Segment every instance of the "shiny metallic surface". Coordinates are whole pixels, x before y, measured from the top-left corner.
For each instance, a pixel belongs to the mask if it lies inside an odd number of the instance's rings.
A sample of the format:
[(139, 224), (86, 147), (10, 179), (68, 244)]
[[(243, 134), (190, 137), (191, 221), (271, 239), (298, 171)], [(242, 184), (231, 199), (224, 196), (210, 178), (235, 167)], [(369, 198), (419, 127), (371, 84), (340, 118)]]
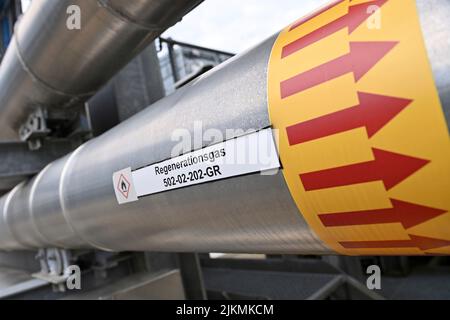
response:
[[(51, 247), (80, 248), (94, 248), (113, 251), (145, 251), (262, 253), (329, 254), (333, 253), (308, 226), (291, 197), (282, 174), (267, 176), (257, 174), (233, 178), (152, 195), (133, 203), (118, 205), (114, 192), (112, 173), (128, 167), (135, 169), (171, 158), (173, 149), (181, 141), (172, 139), (174, 132), (182, 128), (193, 135), (200, 124), (204, 130), (216, 129), (223, 133), (230, 129), (257, 130), (270, 126), (267, 103), (267, 68), (270, 54), (276, 35), (255, 48), (232, 59), (99, 137), (87, 143), (68, 156), (51, 165), (32, 182), (21, 185), (0, 200), (3, 214), (0, 224), (0, 249), (12, 249), (41, 246), (43, 241), (52, 243)], [(448, 69), (450, 55), (444, 56), (429, 54), (441, 96), (446, 87), (444, 78), (440, 80), (440, 68)], [(208, 145), (208, 140), (200, 145), (193, 145), (194, 150)], [(16, 234), (19, 229), (29, 233), (25, 236)], [(444, 110), (448, 109), (448, 103), (443, 99)], [(24, 221), (31, 215), (34, 223)], [(18, 202), (29, 203), (28, 209)], [(441, 52), (439, 45), (434, 51)], [(10, 226), (16, 222), (20, 226)]]
[[(1, 248), (4, 250), (14, 250), (25, 249), (28, 248), (19, 242), (18, 242), (11, 230), (8, 219), (9, 210), (11, 201), (15, 194), (15, 193), (24, 185), (20, 184), (11, 191), (0, 199), (0, 208), (1, 212), (0, 219), (0, 238)], [(20, 201), (27, 200), (25, 199), (17, 199)]]
[(33, 223), (34, 221), (32, 218), (27, 201), (22, 201), (22, 199), (29, 199), (29, 189), (26, 182), (18, 187), (11, 198), (10, 203), (5, 213), (6, 213), (5, 219), (10, 231), (18, 243), (27, 248), (31, 248), (36, 244), (45, 247), (48, 245), (42, 237), (37, 231)]
[(148, 0), (135, 0), (131, 1), (115, 0), (97, 0), (100, 4), (110, 8), (113, 11), (119, 16), (126, 20), (142, 26), (150, 30), (157, 31), (162, 31), (166, 29), (181, 20), (183, 15), (180, 15), (180, 8), (185, 8), (185, 13), (191, 10), (202, 1), (171, 0), (169, 6), (167, 1), (163, 0), (153, 0), (150, 4)]
[(20, 270), (8, 268), (0, 267), (0, 299), (5, 299), (9, 298), (14, 295), (30, 290), (42, 287), (48, 285), (45, 281), (37, 279), (33, 279), (28, 272)]
[[(212, 128), (221, 130), (224, 134), (227, 129), (257, 130), (269, 126), (266, 87), (266, 77), (268, 61), (274, 39), (272, 38), (260, 46), (235, 59), (187, 87), (182, 89), (85, 146), (67, 167), (62, 197), (66, 215), (74, 229), (89, 243), (98, 248), (110, 250), (200, 251), (241, 252), (328, 252), (303, 220), (291, 198), (281, 174), (274, 176), (255, 175), (216, 182), (146, 197), (135, 203), (124, 206), (117, 205), (111, 180), (111, 172), (130, 166), (134, 169), (170, 158), (172, 150), (179, 142), (171, 140), (172, 132), (183, 127), (193, 134), (196, 121), (200, 120), (204, 131)], [(91, 166), (93, 160), (97, 165)], [(152, 137), (147, 140), (141, 137)]]
[(67, 156), (48, 165), (32, 182), (28, 188), (30, 189), (28, 202), (29, 208), (36, 229), (36, 233), (39, 233), (46, 242), (58, 247), (65, 246), (72, 247), (82, 247), (83, 242), (75, 233), (62, 214), (61, 204), (58, 197), (54, 198), (54, 192), (59, 186), (64, 166), (68, 159)]
[[(225, 134), (228, 129), (257, 130), (270, 126), (267, 104), (267, 66), (275, 36), (261, 45), (230, 61), (147, 109), (100, 137), (87, 143), (70, 155), (52, 164), (30, 183), (22, 185), (6, 211), (6, 216), (18, 213), (12, 209), (23, 205), (15, 203), (23, 201), (31, 205), (18, 219), (21, 223), (21, 228), (30, 228), (32, 224), (23, 224), (23, 217), (32, 214), (36, 230), (28, 230), (26, 239), (13, 232), (11, 242), (16, 246), (26, 247), (32, 242), (31, 238), (35, 237), (35, 247), (42, 246), (42, 239), (57, 247), (93, 247), (109, 251), (143, 250), (166, 251), (296, 253), (332, 253), (310, 229), (303, 219), (291, 197), (281, 173), (272, 176), (254, 175), (235, 178), (154, 195), (124, 206), (117, 205), (111, 178), (113, 172), (130, 166), (134, 169), (170, 158), (173, 147), (180, 143), (171, 139), (173, 132), (182, 128), (193, 134), (195, 127), (201, 124), (204, 131), (214, 128)], [(208, 145), (207, 141), (197, 147)]]
[(4, 216), (5, 208), (6, 201), (8, 196), (7, 195), (0, 198), (0, 238), (1, 248), (4, 250), (8, 250), (13, 249), (13, 244), (14, 246), (15, 241), (10, 231), (9, 230), (8, 225), (6, 224)]
[(9, 46), (0, 66), (0, 141), (18, 141), (18, 129), (22, 122), (30, 112), (32, 112), (35, 106), (40, 104), (45, 105), (49, 100), (53, 104), (57, 105), (62, 104), (71, 97), (59, 94), (44, 86), (39, 84), (23, 66), (19, 58), (16, 53), (16, 45), (14, 41)]
[[(87, 100), (117, 72), (167, 28), (174, 24), (202, 1), (198, 0), (180, 1), (158, 0), (136, 0), (129, 6), (129, 2), (105, 0), (43, 0), (33, 2), (26, 14), (18, 22), (13, 40), (0, 67), (0, 141), (14, 141), (18, 139), (17, 132), (19, 126), (29, 112), (38, 106), (49, 107), (69, 107)], [(69, 30), (66, 24), (68, 19), (67, 8), (72, 5), (80, 6), (81, 12), (81, 30)]]
[(436, 1), (422, 0), (416, 0), (425, 42), (434, 76), (436, 85), (438, 89), (443, 109), (447, 122), (448, 127), (450, 128), (450, 58), (450, 22), (449, 18), (450, 14), (450, 1), (446, 0), (440, 0), (438, 6)]

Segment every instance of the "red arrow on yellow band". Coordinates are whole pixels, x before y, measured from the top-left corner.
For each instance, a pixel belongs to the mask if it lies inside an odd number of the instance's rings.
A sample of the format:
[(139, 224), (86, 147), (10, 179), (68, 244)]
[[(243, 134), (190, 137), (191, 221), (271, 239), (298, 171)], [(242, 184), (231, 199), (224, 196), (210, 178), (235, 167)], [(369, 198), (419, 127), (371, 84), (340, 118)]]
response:
[[(348, 14), (300, 38), (285, 46), (282, 51), (282, 59), (302, 49), (319, 41), (344, 28), (348, 27), (349, 33), (350, 35), (355, 30), (374, 13), (369, 10), (370, 7), (375, 6), (381, 7), (389, 0), (379, 0), (352, 6), (350, 6)], [(301, 24), (296, 23), (290, 30), (294, 29)], [(336, 6), (337, 4), (332, 4), (332, 6)]]
[(397, 45), (397, 42), (350, 42), (350, 52), (336, 59), (281, 82), (281, 97), (283, 99), (311, 88), (349, 73), (353, 73), (356, 81), (358, 81), (369, 71), (387, 54)]
[(306, 191), (316, 190), (355, 184), (377, 181), (382, 180), (387, 191), (389, 190), (428, 164), (428, 160), (421, 159), (373, 148), (375, 160), (367, 162), (313, 172), (300, 174), (300, 178)]
[(316, 17), (332, 8), (333, 8), (347, 0), (335, 0), (335, 1), (325, 6), (313, 13), (302, 18), (297, 21), (290, 27), (289, 31), (291, 31), (297, 28), (303, 24), (311, 20)]
[(385, 224), (386, 223), (401, 223), (405, 229), (408, 229), (423, 223), (439, 216), (447, 212), (447, 211), (419, 205), (394, 199), (391, 198), (392, 208), (373, 210), (371, 210), (325, 214), (318, 215), (325, 227), (332, 227), (358, 225)]
[(418, 248), (422, 250), (430, 250), (450, 246), (450, 240), (445, 240), (425, 237), (413, 235), (409, 235), (410, 240), (399, 240), (377, 241), (357, 241), (339, 242), (344, 248), (349, 249), (371, 249), (394, 248)]
[(358, 93), (360, 104), (356, 106), (311, 120), (294, 125), (287, 128), (287, 132), (290, 145), (295, 145), (361, 127), (366, 127), (369, 138), (375, 134), (409, 105), (413, 100), (392, 97), (359, 92)]

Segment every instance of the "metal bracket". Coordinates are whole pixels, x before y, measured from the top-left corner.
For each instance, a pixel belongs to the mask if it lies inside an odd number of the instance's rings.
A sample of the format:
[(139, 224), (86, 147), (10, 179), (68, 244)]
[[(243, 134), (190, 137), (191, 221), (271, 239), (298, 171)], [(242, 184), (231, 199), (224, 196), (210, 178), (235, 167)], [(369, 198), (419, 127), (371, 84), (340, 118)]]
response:
[(35, 278), (43, 280), (49, 283), (53, 284), (56, 291), (64, 292), (66, 289), (65, 284), (70, 274), (67, 273), (69, 265), (70, 265), (71, 255), (69, 251), (61, 249), (40, 249), (36, 257), (39, 261), (41, 266), (41, 271), (31, 275)]
[(30, 150), (36, 150), (40, 149), (42, 145), (42, 141), (41, 139), (49, 135), (51, 131), (47, 126), (46, 118), (46, 112), (42, 108), (38, 108), (32, 113), (28, 117), (25, 123), (20, 127), (19, 132), (19, 136), (21, 140), (28, 143)]

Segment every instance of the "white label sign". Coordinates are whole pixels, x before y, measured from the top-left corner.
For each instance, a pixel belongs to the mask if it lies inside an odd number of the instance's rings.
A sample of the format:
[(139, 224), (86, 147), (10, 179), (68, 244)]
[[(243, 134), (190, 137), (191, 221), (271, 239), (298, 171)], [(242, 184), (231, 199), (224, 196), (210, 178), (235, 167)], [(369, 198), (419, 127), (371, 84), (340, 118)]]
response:
[(136, 201), (140, 197), (157, 193), (199, 184), (247, 174), (272, 171), (281, 168), (271, 129), (266, 129), (258, 132), (230, 140), (159, 163), (134, 171), (127, 169), (114, 173), (113, 178), (117, 200), (121, 204)]

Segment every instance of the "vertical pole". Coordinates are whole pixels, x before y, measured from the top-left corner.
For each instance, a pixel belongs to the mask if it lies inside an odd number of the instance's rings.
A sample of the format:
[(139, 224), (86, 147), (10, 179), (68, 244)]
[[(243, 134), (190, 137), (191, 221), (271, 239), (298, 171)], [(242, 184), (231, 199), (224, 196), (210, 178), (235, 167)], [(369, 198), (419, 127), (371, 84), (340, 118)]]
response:
[(175, 83), (179, 81), (180, 80), (180, 76), (178, 70), (176, 58), (176, 54), (174, 48), (174, 44), (171, 42), (166, 42), (168, 48), (170, 63), (174, 80)]
[(201, 268), (200, 260), (198, 254), (192, 253), (179, 253), (178, 258), (179, 266), (185, 290), (186, 298), (190, 300), (206, 300), (207, 298), (206, 291), (204, 285), (203, 276)]

